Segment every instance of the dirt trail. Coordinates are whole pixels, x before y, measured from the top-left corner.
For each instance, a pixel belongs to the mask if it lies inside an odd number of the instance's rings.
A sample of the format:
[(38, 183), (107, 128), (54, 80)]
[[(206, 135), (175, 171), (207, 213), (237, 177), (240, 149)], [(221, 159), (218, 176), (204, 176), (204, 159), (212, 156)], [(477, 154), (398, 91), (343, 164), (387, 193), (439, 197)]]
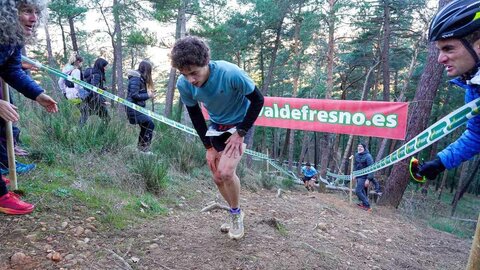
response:
[[(222, 269), (449, 269), (465, 269), (471, 242), (409, 221), (392, 210), (376, 206), (372, 212), (366, 212), (351, 205), (337, 194), (288, 192), (278, 199), (275, 191), (260, 191), (255, 193), (242, 191), (242, 206), (245, 212), (246, 235), (243, 240), (233, 241), (219, 231), (220, 224), (225, 220), (226, 212), (222, 210), (200, 213), (200, 209), (213, 199), (211, 197), (199, 202), (185, 202), (182, 207), (174, 209), (170, 215), (143, 223), (132, 228), (120, 231), (109, 231), (99, 230), (95, 220), (73, 214), (65, 226), (65, 218), (57, 215), (49, 218), (1, 216), (0, 225), (2, 241), (0, 245), (0, 269)], [(19, 251), (27, 256), (21, 264), (13, 265), (9, 257)], [(62, 258), (58, 263), (46, 258), (53, 250), (58, 251)], [(13, 224), (19, 228), (10, 234), (6, 233)]]

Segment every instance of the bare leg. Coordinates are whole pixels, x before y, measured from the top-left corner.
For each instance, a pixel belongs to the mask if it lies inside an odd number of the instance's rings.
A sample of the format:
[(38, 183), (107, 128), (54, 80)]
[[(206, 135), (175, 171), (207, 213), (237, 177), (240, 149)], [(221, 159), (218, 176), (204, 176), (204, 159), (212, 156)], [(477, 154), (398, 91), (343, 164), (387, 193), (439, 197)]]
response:
[[(236, 169), (241, 159), (241, 156), (233, 157), (228, 157), (219, 153), (218, 163), (216, 172), (212, 171), (214, 180), (220, 192), (231, 208), (238, 208), (239, 206), (240, 185), (240, 181), (236, 173)], [(246, 147), (246, 143), (243, 146), (244, 150)]]

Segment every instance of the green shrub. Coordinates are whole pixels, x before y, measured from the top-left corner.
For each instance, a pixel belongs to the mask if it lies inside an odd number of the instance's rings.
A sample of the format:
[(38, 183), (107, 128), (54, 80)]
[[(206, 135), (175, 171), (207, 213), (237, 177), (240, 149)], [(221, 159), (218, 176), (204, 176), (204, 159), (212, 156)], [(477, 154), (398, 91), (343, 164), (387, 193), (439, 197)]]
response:
[(145, 179), (145, 184), (146, 190), (151, 192), (158, 195), (161, 191), (165, 190), (168, 184), (168, 165), (164, 164), (163, 161), (158, 159), (153, 156), (145, 156), (141, 155), (134, 159), (132, 170), (133, 168), (133, 172), (139, 175)]

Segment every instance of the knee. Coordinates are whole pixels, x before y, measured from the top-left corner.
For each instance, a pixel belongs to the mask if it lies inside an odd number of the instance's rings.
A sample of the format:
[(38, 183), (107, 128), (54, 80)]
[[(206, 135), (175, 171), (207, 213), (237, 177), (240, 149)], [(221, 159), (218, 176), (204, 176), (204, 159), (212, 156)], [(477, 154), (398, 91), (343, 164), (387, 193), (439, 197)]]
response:
[(232, 170), (224, 169), (219, 168), (216, 174), (218, 179), (222, 182), (224, 183), (230, 181), (232, 181), (234, 174), (234, 172)]

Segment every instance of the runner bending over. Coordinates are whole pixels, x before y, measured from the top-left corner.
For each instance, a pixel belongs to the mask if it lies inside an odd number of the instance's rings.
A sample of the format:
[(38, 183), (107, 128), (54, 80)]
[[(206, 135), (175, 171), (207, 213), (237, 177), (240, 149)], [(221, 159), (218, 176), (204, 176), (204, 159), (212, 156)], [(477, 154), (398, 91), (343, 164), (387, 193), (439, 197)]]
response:
[[(171, 52), (171, 60), (172, 66), (180, 71), (181, 75), (177, 82), (182, 102), (185, 104), (194, 127), (207, 150), (206, 155), (207, 163), (212, 173), (214, 181), (223, 197), (230, 206), (230, 221), (221, 226), (221, 231), (228, 232), (230, 239), (241, 239), (244, 234), (244, 227), (243, 222), (244, 212), (240, 210), (239, 200), (240, 192), (240, 182), (236, 172), (237, 166), (244, 152), (248, 138), (247, 133), (257, 118), (262, 108), (264, 100), (262, 95), (250, 77), (236, 65), (225, 61), (210, 61), (210, 50), (206, 43), (198, 37), (188, 36), (176, 42)], [(203, 103), (208, 112), (211, 122), (208, 129), (199, 105), (199, 101)]]

